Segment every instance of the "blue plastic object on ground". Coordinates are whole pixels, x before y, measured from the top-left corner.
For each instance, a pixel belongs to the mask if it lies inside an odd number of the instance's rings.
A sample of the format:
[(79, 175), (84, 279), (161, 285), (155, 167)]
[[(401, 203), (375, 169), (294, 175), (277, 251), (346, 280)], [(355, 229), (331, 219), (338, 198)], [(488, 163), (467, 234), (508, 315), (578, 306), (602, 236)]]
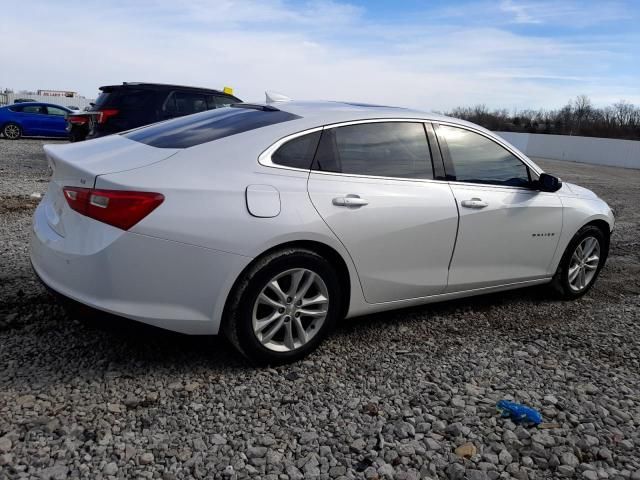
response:
[(530, 407), (506, 400), (502, 400), (497, 403), (497, 408), (500, 412), (503, 418), (509, 418), (516, 423), (525, 423), (535, 425), (542, 423), (542, 415), (536, 410)]

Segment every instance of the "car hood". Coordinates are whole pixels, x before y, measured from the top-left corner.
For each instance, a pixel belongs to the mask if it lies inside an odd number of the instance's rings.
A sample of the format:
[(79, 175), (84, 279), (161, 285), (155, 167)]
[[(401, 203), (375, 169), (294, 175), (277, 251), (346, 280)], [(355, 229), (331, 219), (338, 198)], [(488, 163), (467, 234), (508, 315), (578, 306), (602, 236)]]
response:
[(577, 185), (572, 183), (563, 182), (563, 186), (561, 192), (567, 194), (583, 198), (599, 198), (595, 193), (588, 189)]

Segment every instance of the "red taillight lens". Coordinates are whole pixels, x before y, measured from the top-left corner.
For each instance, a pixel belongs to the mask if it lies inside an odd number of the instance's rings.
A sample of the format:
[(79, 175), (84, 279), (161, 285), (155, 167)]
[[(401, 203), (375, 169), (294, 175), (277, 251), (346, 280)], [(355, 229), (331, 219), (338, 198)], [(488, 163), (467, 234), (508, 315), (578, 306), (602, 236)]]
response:
[(118, 114), (120, 110), (116, 109), (103, 109), (98, 112), (97, 119), (97, 123), (100, 124), (104, 124), (108, 119), (109, 118), (114, 116)]
[(116, 190), (105, 190), (74, 187), (64, 187), (64, 195), (70, 207), (81, 214), (124, 230), (128, 230), (149, 214), (164, 201), (164, 196), (158, 193)]
[(71, 115), (69, 116), (68, 117), (68, 121), (73, 124), (82, 125), (88, 123), (88, 118), (85, 116), (77, 116)]

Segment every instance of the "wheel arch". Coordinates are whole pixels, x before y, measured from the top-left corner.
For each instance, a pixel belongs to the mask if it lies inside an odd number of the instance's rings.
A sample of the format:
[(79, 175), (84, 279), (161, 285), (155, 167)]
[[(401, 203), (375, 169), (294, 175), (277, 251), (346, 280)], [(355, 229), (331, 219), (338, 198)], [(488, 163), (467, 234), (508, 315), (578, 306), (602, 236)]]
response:
[(595, 219), (586, 223), (582, 228), (585, 226), (592, 225), (597, 227), (602, 230), (602, 232), (608, 236), (610, 235), (611, 229), (610, 225), (606, 220), (602, 219)]
[(606, 244), (606, 250), (608, 254), (610, 244), (611, 226), (606, 220), (602, 219), (595, 219), (588, 222), (579, 229), (581, 229), (587, 226), (594, 226), (602, 231)]
[(227, 319), (231, 302), (240, 283), (244, 277), (245, 273), (266, 256), (276, 251), (291, 248), (298, 248), (310, 250), (326, 258), (335, 268), (339, 278), (343, 293), (341, 318), (347, 315), (351, 299), (351, 275), (347, 264), (345, 260), (339, 252), (329, 245), (315, 240), (295, 240), (282, 243), (269, 248), (257, 256), (250, 262), (245, 267), (237, 276), (227, 295), (222, 313), (221, 330), (223, 329)]
[(22, 135), (25, 135), (27, 131), (22, 123), (22, 122), (11, 119), (7, 119), (0, 121), (0, 134), (3, 132), (5, 127), (10, 124), (14, 124), (18, 126), (21, 130), (22, 131)]

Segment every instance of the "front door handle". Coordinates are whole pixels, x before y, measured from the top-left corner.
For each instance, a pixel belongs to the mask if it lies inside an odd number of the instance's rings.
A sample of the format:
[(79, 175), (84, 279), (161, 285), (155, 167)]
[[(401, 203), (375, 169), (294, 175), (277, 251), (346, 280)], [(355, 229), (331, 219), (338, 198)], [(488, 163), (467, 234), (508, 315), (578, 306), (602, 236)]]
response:
[(332, 200), (333, 205), (339, 206), (352, 207), (359, 207), (368, 205), (368, 201), (362, 198), (358, 195), (353, 194), (349, 194), (343, 197), (337, 197)]
[(480, 209), (488, 206), (488, 203), (479, 198), (473, 198), (469, 200), (463, 200), (461, 203), (462, 206), (468, 208)]

